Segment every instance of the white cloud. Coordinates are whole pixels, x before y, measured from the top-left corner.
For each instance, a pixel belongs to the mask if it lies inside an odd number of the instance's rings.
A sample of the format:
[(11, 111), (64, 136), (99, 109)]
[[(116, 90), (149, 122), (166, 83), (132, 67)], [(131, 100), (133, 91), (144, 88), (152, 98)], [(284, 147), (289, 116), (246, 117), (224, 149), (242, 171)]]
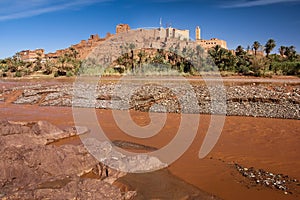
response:
[(248, 1), (250, 0), (245, 1), (239, 1), (231, 3), (230, 5), (228, 4), (222, 7), (227, 8), (235, 8), (248, 7), (261, 6), (274, 4), (285, 3), (300, 2), (300, 0), (256, 0)]
[(67, 9), (84, 6), (102, 2), (111, 1), (109, 0), (54, 0), (56, 1), (50, 0), (3, 0), (1, 1), (0, 2), (0, 21), (4, 21), (8, 20), (24, 18), (38, 15)]

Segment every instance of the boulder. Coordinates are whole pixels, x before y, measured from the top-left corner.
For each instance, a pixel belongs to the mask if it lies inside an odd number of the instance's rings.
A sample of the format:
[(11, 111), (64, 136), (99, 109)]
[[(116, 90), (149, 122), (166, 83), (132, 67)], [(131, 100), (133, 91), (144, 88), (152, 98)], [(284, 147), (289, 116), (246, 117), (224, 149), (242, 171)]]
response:
[(63, 132), (62, 130), (57, 127), (46, 121), (39, 121), (33, 125), (32, 130), (36, 135), (44, 135), (42, 134), (46, 135), (50, 134), (51, 135), (55, 135), (62, 134)]
[[(54, 136), (71, 134), (60, 129), (47, 122), (42, 121), (38, 122), (15, 122), (1, 121), (0, 126), (0, 198), (5, 199), (123, 199), (120, 190), (107, 182), (97, 179), (85, 179), (78, 176), (85, 172), (90, 171), (99, 165), (99, 161), (95, 159), (92, 155), (88, 153), (83, 145), (64, 145), (60, 146), (52, 145), (45, 145), (45, 142)], [(79, 132), (85, 132), (87, 129), (77, 127)], [(113, 176), (112, 170), (109, 175)]]

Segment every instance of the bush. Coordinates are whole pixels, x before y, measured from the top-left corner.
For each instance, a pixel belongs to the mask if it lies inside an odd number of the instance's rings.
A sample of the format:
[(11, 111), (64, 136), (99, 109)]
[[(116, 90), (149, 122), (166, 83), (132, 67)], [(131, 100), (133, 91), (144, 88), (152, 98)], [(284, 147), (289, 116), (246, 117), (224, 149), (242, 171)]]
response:
[(54, 77), (58, 77), (59, 75), (57, 70), (54, 74)]
[(86, 75), (91, 76), (98, 76), (103, 74), (105, 69), (100, 66), (93, 66), (91, 67), (83, 67), (79, 68), (77, 75), (86, 76)]
[(66, 76), (68, 77), (72, 77), (73, 75), (74, 74), (70, 71), (67, 71)]
[(241, 67), (240, 65), (239, 73), (242, 73), (244, 75), (249, 75), (249, 71), (250, 71), (248, 67), (243, 65)]
[(36, 65), (35, 65), (33, 70), (36, 71), (38, 71), (42, 68), (40, 66)]
[(6, 64), (3, 68), (3, 72), (8, 72), (9, 70), (9, 68)]
[(300, 62), (294, 62), (286, 61), (284, 62), (275, 62), (271, 64), (271, 68), (274, 70), (279, 71), (284, 75), (299, 75), (300, 73)]
[(20, 71), (16, 71), (15, 76), (16, 77), (22, 77), (22, 73)]
[(106, 68), (103, 75), (114, 75), (119, 72), (115, 72), (117, 71), (113, 68), (109, 67), (110, 68)]
[(49, 68), (48, 68), (44, 70), (43, 73), (45, 75), (50, 75), (52, 72), (53, 71)]
[(25, 75), (30, 75), (30, 70), (28, 69), (23, 69), (24, 76)]
[(274, 74), (274, 72), (272, 71), (267, 71), (269, 72), (265, 72), (263, 75), (264, 78), (272, 78)]

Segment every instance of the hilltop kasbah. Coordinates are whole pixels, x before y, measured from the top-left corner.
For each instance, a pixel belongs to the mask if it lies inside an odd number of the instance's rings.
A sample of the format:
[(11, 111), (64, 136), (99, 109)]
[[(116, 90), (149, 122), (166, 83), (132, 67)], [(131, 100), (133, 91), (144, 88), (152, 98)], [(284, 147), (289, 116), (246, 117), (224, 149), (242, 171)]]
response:
[[(23, 50), (17, 54), (20, 60), (26, 62), (33, 62), (38, 59), (42, 59), (42, 61), (51, 60), (55, 60), (67, 53), (74, 52), (77, 59), (84, 60), (89, 54), (92, 50), (111, 37), (115, 35), (108, 32), (104, 38), (100, 38), (98, 34), (91, 35), (88, 40), (81, 40), (81, 42), (70, 47), (65, 49), (58, 50), (53, 53), (47, 53), (46, 55), (44, 49), (28, 50)], [(215, 38), (209, 39), (211, 40), (206, 40), (201, 38), (201, 31), (198, 25), (195, 30), (196, 34), (196, 38), (195, 42), (200, 45), (203, 49), (207, 50), (214, 47), (218, 45), (223, 48), (227, 49), (227, 45), (226, 41)], [(182, 30), (170, 27), (166, 27), (166, 38), (178, 38), (182, 40), (190, 40), (189, 30)], [(120, 33), (129, 32), (131, 27), (127, 24), (120, 24), (116, 26), (116, 35)]]

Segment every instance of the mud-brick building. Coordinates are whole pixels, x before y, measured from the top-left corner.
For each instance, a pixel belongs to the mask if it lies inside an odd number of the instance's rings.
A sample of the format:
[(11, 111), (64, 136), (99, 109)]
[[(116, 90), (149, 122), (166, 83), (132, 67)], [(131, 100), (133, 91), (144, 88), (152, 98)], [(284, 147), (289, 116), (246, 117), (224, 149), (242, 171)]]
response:
[(227, 49), (227, 42), (225, 40), (221, 40), (216, 38), (214, 38), (207, 40), (201, 38), (201, 30), (199, 26), (197, 26), (195, 30), (195, 34), (196, 38), (195, 42), (200, 45), (200, 46), (206, 50), (210, 50), (208, 49), (215, 47), (217, 45), (221, 46), (223, 48)]
[(116, 27), (116, 34), (122, 33), (126, 33), (126, 32), (130, 31), (130, 26), (127, 24), (118, 24)]
[(227, 49), (227, 42), (225, 40), (221, 40), (216, 38), (211, 38), (213, 39), (206, 40), (202, 39), (198, 40), (196, 40), (196, 43), (200, 45), (200, 46), (206, 50), (207, 50), (214, 47), (218, 45), (222, 47), (223, 48)]
[(20, 60), (21, 60), (25, 62), (33, 62), (37, 60), (38, 58), (43, 59), (45, 58), (44, 49), (38, 49), (34, 50), (24, 50), (20, 52), (19, 53), (18, 55)]

